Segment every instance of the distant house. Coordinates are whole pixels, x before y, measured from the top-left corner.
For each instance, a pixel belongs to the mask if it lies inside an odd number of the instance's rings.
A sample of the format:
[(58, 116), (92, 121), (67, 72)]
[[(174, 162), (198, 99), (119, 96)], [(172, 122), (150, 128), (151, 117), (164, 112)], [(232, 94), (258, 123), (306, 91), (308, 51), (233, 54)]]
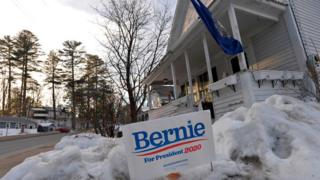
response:
[(32, 108), (29, 116), (31, 118), (34, 120), (35, 120), (39, 123), (42, 122), (46, 122), (49, 118), (49, 113), (47, 109), (43, 107), (38, 107), (36, 108)]
[(52, 123), (57, 127), (71, 127), (71, 117), (69, 113), (63, 108), (57, 108), (56, 111), (56, 120), (54, 120), (54, 111), (52, 107), (33, 107), (35, 108), (31, 108), (30, 112), (28, 116), (28, 117), (33, 119), (33, 120), (39, 124), (40, 123)]
[(37, 123), (25, 118), (15, 117), (11, 117), (7, 116), (9, 117), (0, 117), (0, 136), (6, 136), (17, 135), (25, 133), (29, 134), (33, 134), (37, 133)]

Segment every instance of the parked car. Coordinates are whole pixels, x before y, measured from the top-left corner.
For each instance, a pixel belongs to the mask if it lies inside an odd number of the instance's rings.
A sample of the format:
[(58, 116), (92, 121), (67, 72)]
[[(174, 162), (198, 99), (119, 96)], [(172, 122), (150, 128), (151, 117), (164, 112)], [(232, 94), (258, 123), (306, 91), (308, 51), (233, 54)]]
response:
[(56, 128), (56, 126), (52, 123), (39, 123), (38, 126), (37, 131), (40, 132), (50, 132), (55, 130)]
[(70, 129), (66, 127), (60, 127), (55, 130), (58, 131), (61, 133), (69, 133), (70, 131)]

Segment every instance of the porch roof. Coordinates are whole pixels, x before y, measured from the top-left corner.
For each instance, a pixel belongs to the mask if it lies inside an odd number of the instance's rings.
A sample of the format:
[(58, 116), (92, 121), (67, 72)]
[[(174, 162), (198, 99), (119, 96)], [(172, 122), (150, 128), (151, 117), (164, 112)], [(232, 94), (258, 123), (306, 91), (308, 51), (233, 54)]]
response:
[[(286, 8), (287, 4), (282, 0), (231, 0), (227, 1), (223, 0), (216, 0), (211, 4), (209, 5), (209, 9), (213, 12), (218, 19), (224, 15), (231, 4), (238, 10), (243, 14), (249, 14), (254, 15), (266, 20), (275, 22), (279, 21), (280, 16)], [(197, 40), (202, 38), (198, 35), (205, 34), (206, 30), (201, 21), (195, 21), (187, 31), (180, 36), (178, 41), (176, 41), (170, 49), (168, 49), (167, 53), (160, 62), (154, 70), (144, 79), (143, 83), (147, 85), (151, 85), (155, 81), (160, 82), (158, 81), (162, 79), (157, 79), (161, 74), (165, 73), (168, 75), (168, 71), (170, 64), (178, 59), (183, 58), (183, 52), (187, 49), (193, 46)], [(210, 44), (216, 48), (213, 49), (218, 49), (216, 43)], [(230, 25), (228, 25), (228, 22), (225, 22), (227, 29), (230, 29)], [(242, 27), (248, 26), (250, 24), (246, 24)], [(242, 24), (241, 22), (238, 24)]]

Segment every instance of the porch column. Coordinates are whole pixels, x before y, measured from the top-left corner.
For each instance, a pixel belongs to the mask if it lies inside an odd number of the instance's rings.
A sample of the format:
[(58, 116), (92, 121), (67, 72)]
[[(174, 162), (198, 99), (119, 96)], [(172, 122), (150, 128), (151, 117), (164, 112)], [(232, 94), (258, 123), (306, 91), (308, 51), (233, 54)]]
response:
[(210, 57), (209, 52), (207, 41), (206, 37), (204, 34), (203, 40), (203, 44), (205, 55), (206, 62), (208, 75), (209, 79), (209, 82), (210, 84), (213, 83), (213, 79), (212, 70)]
[(174, 94), (175, 101), (177, 98), (178, 100), (177, 88), (177, 84), (176, 75), (175, 68), (173, 62), (171, 64), (171, 70), (173, 82)]
[(190, 66), (189, 57), (186, 51), (184, 52), (186, 65), (187, 70), (187, 74), (188, 78), (189, 88), (191, 99), (190, 106), (193, 107), (194, 101), (193, 87), (192, 80), (191, 70)]
[[(232, 4), (231, 4), (228, 9), (228, 14), (232, 31), (233, 37), (239, 41), (242, 44), (241, 36), (240, 33), (237, 19), (235, 11), (235, 9)], [(241, 71), (242, 70), (247, 70), (247, 65), (244, 53), (242, 53), (238, 56), (239, 58), (239, 62)]]

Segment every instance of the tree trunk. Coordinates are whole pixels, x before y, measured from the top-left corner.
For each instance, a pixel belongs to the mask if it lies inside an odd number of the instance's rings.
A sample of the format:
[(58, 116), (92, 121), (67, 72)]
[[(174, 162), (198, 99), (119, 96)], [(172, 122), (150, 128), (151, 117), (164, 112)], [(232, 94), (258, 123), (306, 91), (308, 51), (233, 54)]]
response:
[(2, 101), (2, 114), (4, 117), (5, 113), (5, 108), (6, 94), (6, 89), (5, 85), (6, 81), (5, 82), (5, 78), (4, 76), (2, 83), (3, 96)]
[(55, 86), (54, 79), (54, 75), (53, 76), (52, 89), (52, 93), (53, 107), (54, 119), (56, 122), (56, 106), (55, 91)]
[(19, 115), (21, 118), (22, 114), (23, 98), (22, 99), (23, 95), (24, 83), (23, 84), (24, 80), (24, 75), (25, 63), (23, 59), (22, 67), (23, 65), (21, 75), (21, 86), (20, 90), (19, 105)]
[(97, 90), (98, 85), (97, 70), (97, 66), (95, 63), (95, 89), (94, 93), (95, 91), (94, 100), (94, 121), (97, 121), (98, 123), (97, 110), (97, 97), (98, 99), (97, 95), (98, 97), (97, 93), (98, 89)]
[(91, 121), (92, 123), (93, 117), (92, 119), (92, 114), (90, 110), (90, 94), (89, 85), (90, 87), (89, 83), (89, 79), (88, 77), (87, 89), (86, 94), (87, 92), (86, 98), (87, 96), (86, 105), (86, 112), (87, 112), (85, 116), (85, 121)]
[[(51, 78), (52, 82), (52, 93), (53, 109), (54, 120), (55, 122), (57, 118), (56, 117), (56, 105), (55, 90), (55, 67), (53, 67), (52, 70), (52, 80)], [(60, 124), (58, 121), (58, 126), (60, 126)]]
[(26, 96), (27, 87), (28, 71), (28, 60), (26, 56), (25, 57), (24, 75), (23, 88), (23, 97), (22, 95), (23, 101), (22, 99), (23, 105), (22, 103), (23, 107), (22, 105), (23, 108), (22, 110), (22, 114), (25, 118), (27, 116), (26, 111), (27, 107)]
[(134, 39), (130, 39), (130, 42), (128, 50), (126, 66), (126, 84), (128, 92), (130, 108), (130, 114), (131, 122), (137, 122), (137, 105), (135, 99), (134, 92), (134, 88), (132, 86), (130, 77), (131, 73), (131, 65), (132, 67), (131, 60), (131, 50)]
[(7, 99), (8, 103), (7, 105), (8, 109), (8, 114), (11, 114), (11, 84), (13, 79), (12, 74), (11, 53), (11, 49), (9, 49), (8, 55), (9, 67), (9, 71), (8, 86), (8, 101)]
[(130, 109), (130, 118), (132, 123), (137, 122), (137, 107), (134, 95), (134, 90), (131, 85), (130, 78), (130, 69), (127, 74), (127, 86), (129, 99)]
[(72, 129), (75, 130), (76, 128), (75, 113), (75, 84), (74, 69), (74, 58), (72, 54), (71, 60), (72, 62), (71, 61), (72, 65), (72, 80), (71, 84), (72, 88)]
[(131, 89), (128, 91), (130, 106), (130, 114), (131, 122), (137, 122), (137, 107), (134, 97), (132, 90)]

